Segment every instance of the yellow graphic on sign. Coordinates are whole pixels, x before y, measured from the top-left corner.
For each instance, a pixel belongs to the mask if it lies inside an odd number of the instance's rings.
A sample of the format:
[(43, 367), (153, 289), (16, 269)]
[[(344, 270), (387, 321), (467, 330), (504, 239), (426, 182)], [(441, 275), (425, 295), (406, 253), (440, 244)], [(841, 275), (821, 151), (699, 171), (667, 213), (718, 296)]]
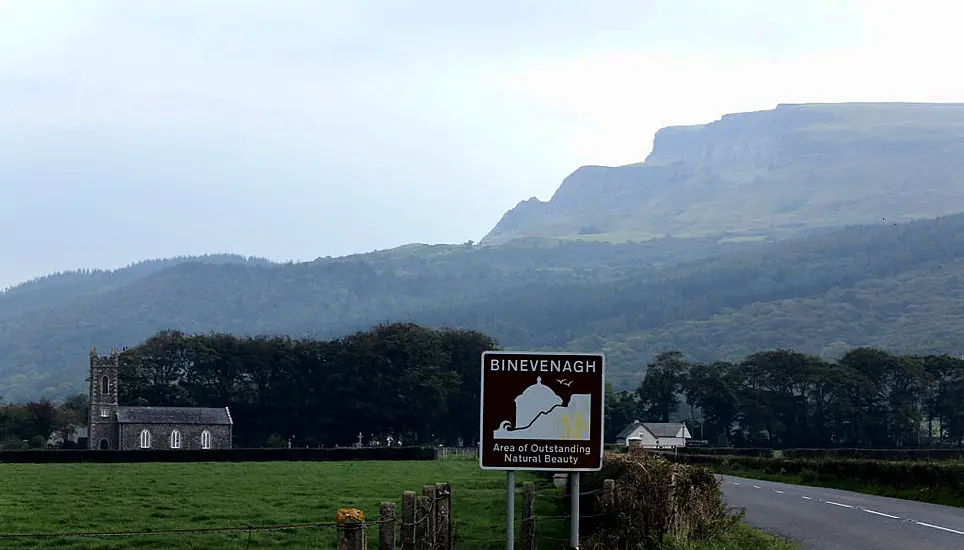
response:
[(581, 411), (577, 411), (572, 416), (566, 415), (560, 419), (562, 426), (560, 426), (561, 438), (567, 440), (573, 439), (578, 440), (584, 440), (589, 438), (589, 424), (585, 419)]

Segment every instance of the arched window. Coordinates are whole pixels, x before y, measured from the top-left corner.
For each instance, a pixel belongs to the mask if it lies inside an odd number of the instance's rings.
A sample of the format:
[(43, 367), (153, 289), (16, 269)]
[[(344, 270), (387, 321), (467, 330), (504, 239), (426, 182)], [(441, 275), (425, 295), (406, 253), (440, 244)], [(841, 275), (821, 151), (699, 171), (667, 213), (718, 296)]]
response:
[(208, 430), (204, 430), (201, 435), (201, 449), (211, 449), (211, 434)]
[(170, 438), (170, 447), (173, 449), (179, 449), (181, 446), (181, 433), (177, 430), (172, 430)]
[(105, 375), (101, 381), (101, 395), (108, 395), (110, 390), (110, 382), (109, 377)]
[(140, 434), (140, 447), (144, 449), (151, 448), (151, 434), (147, 429), (143, 429)]

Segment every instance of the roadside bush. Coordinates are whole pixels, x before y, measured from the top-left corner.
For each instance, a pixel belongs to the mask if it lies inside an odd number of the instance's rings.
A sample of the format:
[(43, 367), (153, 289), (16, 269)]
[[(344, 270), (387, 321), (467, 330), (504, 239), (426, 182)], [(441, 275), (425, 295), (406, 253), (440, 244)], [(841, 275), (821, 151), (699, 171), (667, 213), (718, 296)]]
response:
[[(580, 501), (584, 547), (588, 550), (603, 550), (629, 548), (656, 549), (669, 537), (677, 541), (694, 541), (705, 540), (728, 530), (741, 519), (741, 514), (729, 514), (723, 501), (718, 479), (710, 470), (674, 463), (656, 454), (642, 453), (637, 455), (606, 454), (602, 471), (581, 476)], [(604, 479), (614, 479), (615, 491), (608, 507), (603, 490)]]
[(679, 455), (678, 460), (689, 464), (710, 466), (728, 470), (749, 470), (772, 474), (789, 474), (856, 481), (867, 484), (878, 484), (900, 489), (942, 488), (958, 496), (964, 497), (964, 463), (958, 462), (874, 460), (835, 458), (810, 459), (806, 458), (770, 458), (700, 455)]
[(958, 460), (964, 460), (964, 449), (876, 449), (854, 448), (839, 448), (835, 449), (787, 449), (783, 451), (783, 455), (788, 458), (842, 458), (888, 460), (935, 460), (939, 461)]
[(770, 457), (773, 455), (773, 450), (769, 448), (739, 448), (717, 447), (682, 447), (676, 450), (678, 454), (695, 454), (716, 455), (739, 456)]

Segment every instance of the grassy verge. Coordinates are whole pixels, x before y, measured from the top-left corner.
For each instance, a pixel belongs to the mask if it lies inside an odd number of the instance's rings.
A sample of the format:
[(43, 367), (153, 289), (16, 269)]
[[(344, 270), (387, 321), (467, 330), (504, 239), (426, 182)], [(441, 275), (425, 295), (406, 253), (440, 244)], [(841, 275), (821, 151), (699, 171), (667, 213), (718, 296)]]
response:
[(777, 474), (745, 469), (725, 468), (713, 465), (711, 469), (720, 474), (800, 485), (846, 490), (860, 493), (960, 507), (964, 507), (964, 497), (940, 487), (932, 488), (925, 488), (907, 489), (878, 484), (873, 484), (851, 479), (843, 479), (833, 476), (809, 473), (793, 474)]
[[(0, 535), (12, 533), (62, 533), (210, 528), (303, 524), (334, 522), (338, 507), (361, 508), (367, 520), (376, 520), (380, 501), (394, 501), (400, 513), (402, 491), (411, 490), (420, 494), (423, 484), (451, 482), (457, 548), (470, 550), (495, 548), (504, 542), (504, 473), (482, 471), (472, 459), (420, 462), (316, 462), (88, 464), (0, 464)], [(217, 550), (232, 548), (334, 548), (335, 531), (331, 526), (285, 530), (40, 538), (0, 538), (3, 548), (77, 550), (147, 548), (192, 548)], [(557, 492), (544, 478), (519, 472), (516, 477), (520, 490), (522, 481), (536, 481), (538, 488), (536, 515), (555, 516)], [(563, 521), (539, 525), (539, 536), (549, 541), (566, 537), (567, 528)], [(369, 532), (369, 541), (377, 540), (377, 527)], [(540, 548), (558, 547), (547, 541)], [(521, 494), (516, 505), (521, 510)]]
[(775, 537), (741, 523), (736, 525), (724, 533), (704, 542), (680, 543), (669, 541), (664, 545), (666, 550), (799, 550), (798, 546), (781, 538)]

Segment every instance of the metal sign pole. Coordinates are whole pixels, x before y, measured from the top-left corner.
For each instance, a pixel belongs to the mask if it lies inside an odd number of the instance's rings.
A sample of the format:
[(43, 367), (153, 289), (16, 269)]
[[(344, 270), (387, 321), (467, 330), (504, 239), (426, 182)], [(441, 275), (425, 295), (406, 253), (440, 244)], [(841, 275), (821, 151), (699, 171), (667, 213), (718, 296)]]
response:
[(580, 472), (571, 472), (570, 477), (570, 550), (578, 550), (579, 546), (580, 508)]
[(514, 550), (514, 508), (515, 486), (514, 471), (510, 470), (506, 472), (506, 550)]

